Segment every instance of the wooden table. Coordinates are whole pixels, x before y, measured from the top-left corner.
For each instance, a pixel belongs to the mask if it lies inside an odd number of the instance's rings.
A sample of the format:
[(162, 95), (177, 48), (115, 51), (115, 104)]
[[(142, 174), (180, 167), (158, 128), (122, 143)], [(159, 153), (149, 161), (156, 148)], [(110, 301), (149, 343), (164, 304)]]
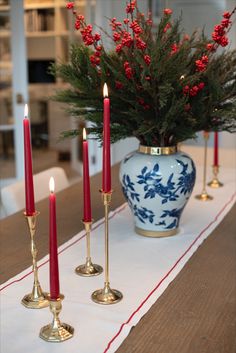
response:
[[(191, 258), (187, 264), (148, 312), (132, 330), (129, 335), (117, 351), (119, 353), (236, 353), (236, 347), (236, 223), (235, 219), (236, 211), (235, 205), (221, 223)], [(29, 247), (29, 238), (22, 211), (0, 221), (0, 283), (4, 282), (31, 265), (31, 257)], [(59, 193), (57, 199), (58, 241), (59, 246), (81, 230), (83, 226), (80, 220), (82, 216), (82, 183), (80, 182)], [(41, 213), (38, 219), (37, 234), (36, 240), (39, 252), (38, 259), (44, 257), (48, 252), (48, 200), (43, 200), (37, 204), (37, 208)], [(92, 177), (91, 190), (93, 197), (93, 216), (95, 221), (104, 216), (101, 201), (101, 197), (98, 190), (101, 184), (101, 173)], [(112, 170), (113, 186), (115, 190), (111, 209), (115, 209), (124, 202), (118, 180), (118, 164)]]

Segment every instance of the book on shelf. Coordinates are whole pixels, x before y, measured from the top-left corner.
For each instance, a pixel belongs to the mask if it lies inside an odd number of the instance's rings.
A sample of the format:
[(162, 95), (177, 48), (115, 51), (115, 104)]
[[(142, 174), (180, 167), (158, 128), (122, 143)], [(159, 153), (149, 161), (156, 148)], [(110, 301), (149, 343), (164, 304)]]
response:
[(9, 30), (10, 28), (10, 20), (9, 13), (8, 13), (4, 11), (2, 12), (0, 12), (0, 31), (2, 30), (6, 31), (4, 30)]
[(25, 11), (24, 17), (25, 23), (25, 28), (27, 32), (37, 32), (50, 31), (54, 31), (54, 11), (51, 9), (45, 9), (39, 10), (35, 9), (33, 10), (29, 10)]
[(4, 6), (9, 5), (9, 0), (0, 0), (0, 6)]
[(9, 41), (1, 40), (0, 43), (0, 61), (6, 61), (4, 62), (10, 61), (10, 43)]

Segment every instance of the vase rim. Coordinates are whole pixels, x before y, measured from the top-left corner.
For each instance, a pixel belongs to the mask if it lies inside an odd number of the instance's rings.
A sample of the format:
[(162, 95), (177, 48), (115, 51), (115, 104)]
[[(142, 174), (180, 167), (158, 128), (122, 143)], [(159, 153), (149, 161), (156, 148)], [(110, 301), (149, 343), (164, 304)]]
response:
[(178, 151), (177, 145), (173, 146), (159, 147), (140, 145), (139, 146), (138, 152), (140, 153), (152, 155), (169, 155), (177, 153)]

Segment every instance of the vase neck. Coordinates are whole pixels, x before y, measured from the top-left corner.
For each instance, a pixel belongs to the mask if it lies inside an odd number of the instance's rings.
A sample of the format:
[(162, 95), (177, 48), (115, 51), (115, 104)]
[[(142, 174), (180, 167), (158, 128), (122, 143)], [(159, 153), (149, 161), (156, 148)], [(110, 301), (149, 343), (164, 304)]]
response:
[(158, 147), (154, 147), (142, 145), (139, 145), (139, 147), (138, 152), (140, 153), (152, 155), (169, 155), (174, 154), (179, 151), (178, 150), (177, 146)]

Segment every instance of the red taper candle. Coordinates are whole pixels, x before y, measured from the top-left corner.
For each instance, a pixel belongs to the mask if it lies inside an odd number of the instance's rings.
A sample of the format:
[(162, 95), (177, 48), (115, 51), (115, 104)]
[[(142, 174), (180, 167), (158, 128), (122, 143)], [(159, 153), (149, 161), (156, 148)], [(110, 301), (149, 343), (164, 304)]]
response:
[(213, 165), (217, 167), (219, 166), (218, 155), (218, 132), (214, 132), (214, 158)]
[(86, 138), (86, 130), (84, 127), (83, 132), (83, 192), (84, 206), (84, 210), (83, 221), (86, 222), (91, 222), (92, 219), (91, 214), (91, 204), (90, 187), (89, 168), (88, 148), (88, 142)]
[(103, 163), (102, 184), (102, 190), (107, 193), (111, 191), (111, 168), (110, 147), (110, 100), (108, 97), (108, 89), (106, 84), (105, 82), (103, 91), (104, 99), (104, 103), (103, 124)]
[(25, 211), (27, 216), (33, 215), (35, 212), (34, 191), (33, 179), (32, 164), (32, 149), (31, 144), (30, 123), (28, 117), (28, 107), (26, 103), (25, 107), (23, 123), (24, 139), (24, 157), (25, 179)]
[(55, 186), (53, 177), (51, 177), (49, 183), (50, 194), (49, 199), (49, 210), (50, 208), (49, 217), (50, 215), (49, 222), (50, 227), (49, 232), (49, 253), (50, 275), (50, 299), (52, 300), (56, 300), (60, 297), (59, 280), (58, 260), (57, 245), (57, 237), (56, 214), (56, 197), (54, 191)]

